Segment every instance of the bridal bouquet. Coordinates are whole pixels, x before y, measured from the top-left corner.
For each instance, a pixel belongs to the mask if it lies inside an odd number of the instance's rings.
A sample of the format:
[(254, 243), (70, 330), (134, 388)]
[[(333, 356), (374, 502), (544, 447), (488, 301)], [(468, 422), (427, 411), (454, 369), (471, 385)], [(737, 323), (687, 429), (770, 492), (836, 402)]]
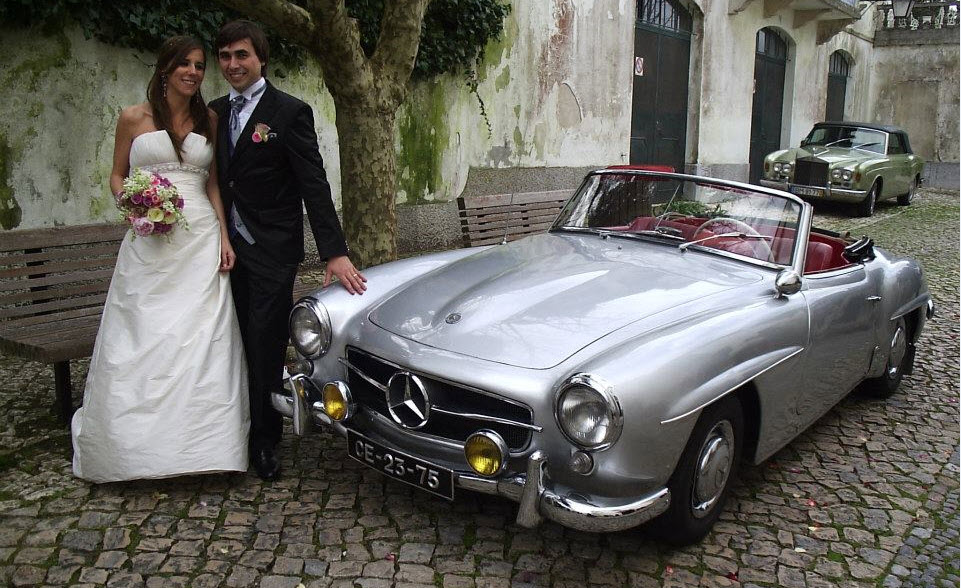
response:
[(179, 225), (185, 230), (189, 230), (188, 223), (182, 212), (184, 201), (170, 181), (158, 174), (135, 168), (123, 183), (123, 191), (116, 195), (116, 203), (122, 214), (122, 219), (130, 224), (134, 232), (133, 239), (137, 236), (164, 235), (168, 238), (175, 225)]

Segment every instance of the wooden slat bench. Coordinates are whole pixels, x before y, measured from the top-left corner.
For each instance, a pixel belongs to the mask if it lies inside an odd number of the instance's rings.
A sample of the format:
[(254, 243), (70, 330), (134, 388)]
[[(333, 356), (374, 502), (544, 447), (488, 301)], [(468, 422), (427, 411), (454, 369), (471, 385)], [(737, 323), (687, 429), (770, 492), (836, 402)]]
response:
[(554, 221), (558, 213), (571, 195), (570, 190), (555, 190), (557, 191), (533, 192), (466, 197), (459, 197), (457, 201), (464, 245), (468, 247), (500, 243), (505, 240), (510, 241), (545, 231)]
[[(53, 364), (56, 396), (62, 418), (68, 423), (73, 410), (69, 360), (91, 356), (120, 243), (128, 230), (125, 226), (100, 224), (0, 232), (0, 352), (36, 361)], [(295, 284), (294, 300), (318, 287), (301, 283), (299, 279)]]

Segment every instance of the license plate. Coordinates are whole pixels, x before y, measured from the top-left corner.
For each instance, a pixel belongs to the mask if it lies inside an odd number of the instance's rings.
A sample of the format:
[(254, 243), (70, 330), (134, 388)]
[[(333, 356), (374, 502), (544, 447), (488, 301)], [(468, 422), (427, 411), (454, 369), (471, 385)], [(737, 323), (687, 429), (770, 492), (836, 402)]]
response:
[(347, 433), (348, 453), (350, 457), (390, 477), (452, 501), (454, 495), (452, 470), (435, 465), (377, 443), (354, 431), (348, 429)]
[(811, 196), (815, 197), (822, 196), (823, 192), (822, 189), (809, 187), (797, 186), (791, 186), (791, 192), (798, 195), (805, 196)]

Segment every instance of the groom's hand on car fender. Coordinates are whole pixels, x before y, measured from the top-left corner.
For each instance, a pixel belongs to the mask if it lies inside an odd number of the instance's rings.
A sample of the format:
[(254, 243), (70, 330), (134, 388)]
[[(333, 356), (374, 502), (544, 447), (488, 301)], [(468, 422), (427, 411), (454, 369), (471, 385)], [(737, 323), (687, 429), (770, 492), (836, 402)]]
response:
[(323, 286), (325, 288), (330, 285), (333, 276), (336, 276), (347, 291), (351, 294), (362, 294), (366, 289), (366, 279), (354, 266), (348, 256), (332, 257), (327, 261)]

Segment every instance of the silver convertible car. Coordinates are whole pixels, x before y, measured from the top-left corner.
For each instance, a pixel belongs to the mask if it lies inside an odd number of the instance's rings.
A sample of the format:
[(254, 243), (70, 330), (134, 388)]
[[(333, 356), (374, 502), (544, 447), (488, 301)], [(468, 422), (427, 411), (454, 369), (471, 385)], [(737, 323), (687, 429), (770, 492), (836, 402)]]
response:
[(273, 394), (273, 406), (292, 419), (299, 435), (319, 423), (346, 437), (348, 456), (390, 477), (451, 501), (463, 490), (496, 495), (518, 502), (517, 523), (530, 528), (546, 518), (575, 529), (599, 532), (622, 530), (650, 521), (655, 532), (677, 544), (698, 541), (720, 516), (739, 459), (758, 464), (780, 449), (860, 383), (881, 395), (890, 395), (912, 367), (916, 341), (934, 309), (919, 264), (884, 251), (865, 238), (854, 240), (812, 228), (812, 207), (796, 196), (769, 188), (687, 175), (628, 169), (609, 169), (590, 173), (547, 232), (501, 245), (454, 250), (386, 264), (366, 270), (369, 288), (364, 296), (351, 296), (342, 288), (325, 288), (299, 301), (290, 315), (291, 338), (301, 358), (292, 364), (287, 392)]

